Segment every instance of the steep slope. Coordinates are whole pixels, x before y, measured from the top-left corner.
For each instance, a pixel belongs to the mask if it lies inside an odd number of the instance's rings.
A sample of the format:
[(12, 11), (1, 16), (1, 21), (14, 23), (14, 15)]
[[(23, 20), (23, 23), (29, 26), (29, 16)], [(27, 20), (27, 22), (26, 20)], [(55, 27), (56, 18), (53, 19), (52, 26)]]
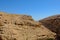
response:
[[(46, 28), (40, 23), (33, 20), (31, 16), (24, 15), (10, 14), (5, 13), (1, 12), (0, 13), (0, 40), (38, 40), (45, 38), (54, 38), (55, 34), (56, 33), (51, 32), (50, 30)], [(44, 40), (45, 40), (46, 39), (44, 39)]]
[[(51, 16), (46, 18), (39, 21), (41, 23), (46, 27), (51, 30), (51, 31), (56, 33), (58, 37), (59, 38), (60, 38), (60, 15), (53, 15), (55, 16)], [(59, 40), (60, 40), (60, 39), (59, 39)]]

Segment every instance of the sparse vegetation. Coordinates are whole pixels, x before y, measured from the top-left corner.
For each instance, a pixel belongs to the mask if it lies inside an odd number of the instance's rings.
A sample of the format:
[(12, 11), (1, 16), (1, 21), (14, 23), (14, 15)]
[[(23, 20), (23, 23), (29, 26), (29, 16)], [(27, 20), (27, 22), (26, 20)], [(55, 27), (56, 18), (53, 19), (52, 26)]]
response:
[(55, 40), (52, 38), (41, 38), (43, 39), (40, 38), (36, 40)]
[(52, 38), (47, 38), (47, 40), (55, 40)]

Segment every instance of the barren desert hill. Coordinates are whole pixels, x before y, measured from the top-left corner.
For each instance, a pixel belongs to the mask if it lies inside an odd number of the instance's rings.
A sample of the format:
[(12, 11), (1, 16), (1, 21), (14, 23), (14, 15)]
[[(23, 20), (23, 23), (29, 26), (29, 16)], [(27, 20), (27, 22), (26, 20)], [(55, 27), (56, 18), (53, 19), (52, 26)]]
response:
[(39, 22), (34, 21), (31, 16), (25, 15), (20, 15), (14, 14), (10, 14), (2, 12), (0, 12), (0, 40), (42, 40), (40, 39), (44, 40), (48, 38), (53, 38), (54, 39), (56, 34), (48, 29), (43, 25)]
[[(56, 33), (58, 38), (59, 38), (60, 38), (60, 15), (55, 15), (48, 17), (39, 21), (41, 23), (47, 28), (51, 30), (51, 31)], [(60, 39), (59, 39), (59, 40), (60, 40)]]
[(53, 15), (55, 16), (51, 16), (46, 18), (39, 21), (40, 22), (48, 28), (48, 26), (50, 30), (56, 33), (58, 28), (59, 31), (60, 25), (59, 21), (60, 23), (60, 15)]

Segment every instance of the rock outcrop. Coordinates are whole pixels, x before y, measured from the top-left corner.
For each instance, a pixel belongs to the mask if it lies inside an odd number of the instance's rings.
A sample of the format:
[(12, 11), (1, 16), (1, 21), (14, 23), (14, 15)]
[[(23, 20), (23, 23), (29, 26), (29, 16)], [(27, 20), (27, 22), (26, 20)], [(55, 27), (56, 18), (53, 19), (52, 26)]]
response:
[(57, 35), (57, 39), (60, 40), (60, 15), (53, 15), (55, 16), (51, 16), (46, 18), (39, 21), (41, 23), (46, 27), (51, 30), (51, 31), (56, 33)]
[(45, 40), (47, 38), (54, 38), (54, 37), (56, 34), (52, 32), (41, 24), (41, 23), (34, 21), (31, 16), (23, 15), (11, 14), (0, 12), (0, 40), (41, 40), (41, 39)]

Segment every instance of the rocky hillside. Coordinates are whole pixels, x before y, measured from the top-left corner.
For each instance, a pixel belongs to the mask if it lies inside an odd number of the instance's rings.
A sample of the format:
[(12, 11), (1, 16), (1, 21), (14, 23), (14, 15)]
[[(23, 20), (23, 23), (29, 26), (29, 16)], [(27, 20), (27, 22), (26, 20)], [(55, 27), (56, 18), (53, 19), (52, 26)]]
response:
[(0, 40), (46, 40), (44, 39), (48, 40), (49, 37), (50, 39), (53, 38), (54, 40), (54, 37), (56, 34), (52, 32), (41, 24), (41, 23), (34, 21), (31, 16), (23, 15), (11, 14), (0, 12)]
[[(60, 15), (53, 15), (55, 16), (51, 16), (46, 18), (39, 21), (41, 23), (46, 27), (51, 30), (51, 31), (56, 33), (58, 37), (59, 38), (60, 38)], [(59, 40), (60, 40), (60, 39), (59, 39)]]

